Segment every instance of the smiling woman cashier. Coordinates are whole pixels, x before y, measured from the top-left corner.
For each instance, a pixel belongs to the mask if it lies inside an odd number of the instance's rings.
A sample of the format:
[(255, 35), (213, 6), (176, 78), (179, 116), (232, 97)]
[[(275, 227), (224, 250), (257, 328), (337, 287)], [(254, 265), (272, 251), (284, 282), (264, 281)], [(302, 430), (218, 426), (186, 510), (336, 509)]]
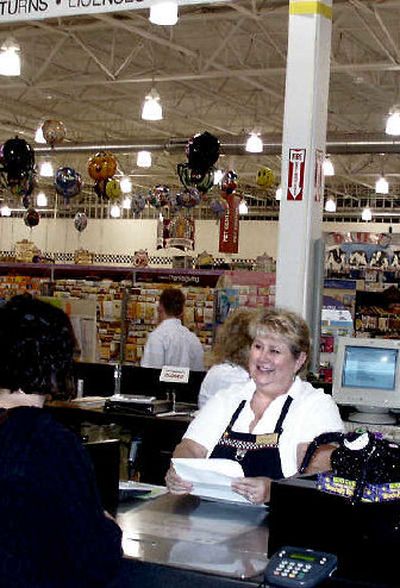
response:
[[(249, 328), (253, 342), (250, 350), (249, 371), (252, 379), (246, 384), (241, 384), (222, 390), (209, 400), (190, 425), (181, 442), (175, 449), (174, 457), (207, 458), (224, 458), (236, 460), (242, 465), (245, 477), (235, 480), (232, 484), (232, 489), (255, 503), (262, 503), (269, 499), (270, 481), (291, 476), (295, 474), (309, 442), (321, 433), (344, 430), (338, 409), (331, 397), (300, 378), (298, 374), (305, 368), (310, 348), (309, 328), (300, 316), (292, 312), (280, 309), (267, 309), (256, 315)], [(166, 476), (166, 483), (171, 493), (184, 494), (191, 491), (191, 483), (182, 480), (171, 466)], [(324, 447), (317, 455), (312, 465), (313, 472), (329, 469), (330, 448)]]

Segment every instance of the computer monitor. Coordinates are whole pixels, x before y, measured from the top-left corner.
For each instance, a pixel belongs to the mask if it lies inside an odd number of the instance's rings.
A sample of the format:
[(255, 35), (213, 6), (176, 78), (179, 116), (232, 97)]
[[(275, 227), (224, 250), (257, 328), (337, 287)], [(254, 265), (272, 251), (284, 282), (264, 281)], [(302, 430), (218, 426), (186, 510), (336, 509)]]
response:
[(388, 411), (400, 409), (400, 340), (384, 339), (368, 339), (348, 337), (339, 337), (338, 341), (333, 380), (333, 397), (337, 404), (354, 406), (358, 412), (349, 415), (349, 420), (362, 423), (379, 424), (390, 424), (395, 422), (395, 417)]

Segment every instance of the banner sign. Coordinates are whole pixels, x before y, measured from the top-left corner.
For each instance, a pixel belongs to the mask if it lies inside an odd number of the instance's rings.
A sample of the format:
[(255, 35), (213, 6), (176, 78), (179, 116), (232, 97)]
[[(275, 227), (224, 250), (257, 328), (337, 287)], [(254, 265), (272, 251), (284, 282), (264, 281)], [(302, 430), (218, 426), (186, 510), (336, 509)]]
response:
[(238, 253), (239, 239), (239, 208), (240, 198), (232, 194), (227, 196), (225, 198), (228, 205), (224, 215), (220, 221), (219, 246), (219, 252), (226, 253)]
[(306, 149), (291, 149), (289, 151), (289, 158), (287, 199), (289, 201), (300, 201), (303, 199), (304, 183), (305, 162), (306, 156)]
[[(113, 12), (140, 9), (148, 9), (159, 0), (0, 0), (0, 24), (9, 22), (13, 22), (29, 20), (38, 20), (50, 18), (57, 18), (67, 16), (72, 16)], [(178, 5), (187, 5), (212, 4), (216, 0), (177, 0)], [(228, 2), (230, 0), (218, 0), (218, 3)]]

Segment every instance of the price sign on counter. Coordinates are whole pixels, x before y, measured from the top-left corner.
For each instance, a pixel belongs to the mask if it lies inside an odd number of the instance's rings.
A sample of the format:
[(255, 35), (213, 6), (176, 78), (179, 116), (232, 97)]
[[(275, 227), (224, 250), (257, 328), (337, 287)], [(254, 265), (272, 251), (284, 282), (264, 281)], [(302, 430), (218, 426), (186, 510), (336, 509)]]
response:
[(163, 366), (160, 375), (160, 381), (166, 382), (177, 383), (188, 383), (189, 377), (189, 368), (183, 367), (167, 366)]

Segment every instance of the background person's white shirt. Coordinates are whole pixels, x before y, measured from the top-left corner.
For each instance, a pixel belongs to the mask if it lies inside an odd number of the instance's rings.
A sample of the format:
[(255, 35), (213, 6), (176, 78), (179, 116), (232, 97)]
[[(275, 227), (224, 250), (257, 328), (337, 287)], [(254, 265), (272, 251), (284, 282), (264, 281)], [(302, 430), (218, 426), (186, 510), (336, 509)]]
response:
[(214, 365), (208, 371), (203, 381), (199, 392), (198, 403), (199, 408), (202, 408), (207, 401), (218, 392), (236, 384), (247, 384), (250, 380), (249, 372), (240, 366), (226, 362), (223, 363)]
[(204, 354), (203, 348), (197, 336), (184, 326), (182, 324), (180, 319), (174, 318), (169, 318), (162, 321), (158, 327), (151, 333), (148, 336), (141, 362), (142, 367), (162, 368), (165, 365), (183, 367), (187, 367), (193, 371), (200, 371), (204, 370), (204, 364), (203, 360)]
[[(273, 400), (265, 411), (253, 430), (252, 434), (265, 434), (273, 431), (282, 409), (288, 395), (294, 398), (283, 424), (283, 431), (280, 438), (279, 447), (283, 476), (288, 477), (294, 475), (297, 471), (297, 446), (301, 443), (309, 443), (318, 435), (327, 432), (343, 431), (343, 425), (338, 408), (330, 395), (326, 394), (320, 389), (315, 389), (311, 384), (296, 377), (289, 391)], [(248, 433), (250, 425), (254, 418), (254, 413), (249, 405), (256, 387), (254, 381), (250, 380), (248, 384), (236, 385), (219, 392), (206, 403), (189, 426), (184, 437), (195, 441), (207, 449), (207, 457), (209, 456), (225, 430), (235, 410), (243, 398), (247, 401), (233, 426), (232, 431)]]

